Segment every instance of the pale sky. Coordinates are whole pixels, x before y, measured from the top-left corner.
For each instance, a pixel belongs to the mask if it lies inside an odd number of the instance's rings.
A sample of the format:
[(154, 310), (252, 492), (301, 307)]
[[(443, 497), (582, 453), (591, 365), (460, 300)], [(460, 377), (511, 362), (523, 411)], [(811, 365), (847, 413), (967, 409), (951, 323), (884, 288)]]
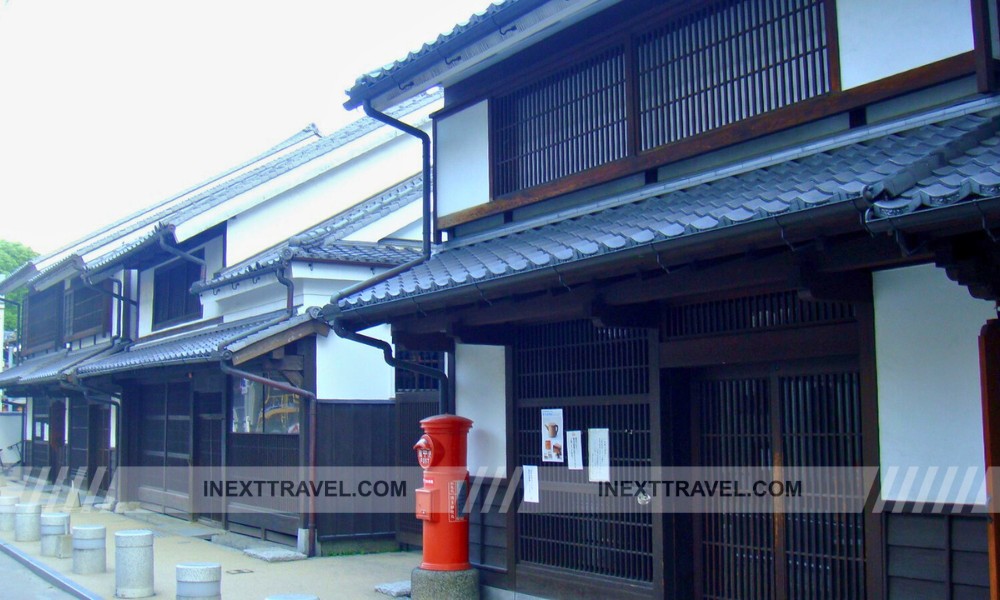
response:
[(343, 110), (344, 92), (360, 74), (402, 57), (490, 4), (485, 0), (0, 0), (0, 239), (21, 242), (42, 253), (53, 251), (124, 215), (165, 198), (261, 152), (315, 121), (324, 134), (361, 115)]

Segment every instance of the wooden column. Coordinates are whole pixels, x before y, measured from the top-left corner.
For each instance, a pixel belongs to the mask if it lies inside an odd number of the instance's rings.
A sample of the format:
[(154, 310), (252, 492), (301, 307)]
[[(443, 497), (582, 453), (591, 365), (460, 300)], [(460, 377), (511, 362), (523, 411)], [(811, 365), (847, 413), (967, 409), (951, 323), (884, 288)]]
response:
[(1000, 320), (989, 320), (982, 328), (979, 341), (985, 457), (987, 472), (987, 491), (989, 500), (988, 545), (991, 600), (1000, 600), (1000, 518), (995, 509), (997, 491), (990, 476), (992, 470), (1000, 467)]

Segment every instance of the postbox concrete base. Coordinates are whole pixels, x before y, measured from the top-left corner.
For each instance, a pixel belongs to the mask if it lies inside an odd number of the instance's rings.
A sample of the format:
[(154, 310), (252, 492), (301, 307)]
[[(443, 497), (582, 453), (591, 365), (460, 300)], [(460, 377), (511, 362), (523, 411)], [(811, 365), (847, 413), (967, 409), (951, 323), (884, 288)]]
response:
[(418, 567), (411, 572), (411, 600), (478, 600), (480, 595), (479, 572), (475, 569), (471, 569), (456, 571), (435, 571), (422, 569)]

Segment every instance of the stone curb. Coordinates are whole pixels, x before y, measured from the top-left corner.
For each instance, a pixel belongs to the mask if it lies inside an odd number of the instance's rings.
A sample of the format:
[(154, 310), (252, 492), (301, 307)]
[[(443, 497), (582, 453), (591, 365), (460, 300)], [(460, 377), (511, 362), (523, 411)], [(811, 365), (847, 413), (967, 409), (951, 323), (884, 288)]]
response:
[(34, 560), (15, 547), (5, 543), (0, 542), (0, 550), (26, 567), (40, 577), (56, 587), (82, 600), (103, 600), (103, 596), (92, 592), (47, 566)]

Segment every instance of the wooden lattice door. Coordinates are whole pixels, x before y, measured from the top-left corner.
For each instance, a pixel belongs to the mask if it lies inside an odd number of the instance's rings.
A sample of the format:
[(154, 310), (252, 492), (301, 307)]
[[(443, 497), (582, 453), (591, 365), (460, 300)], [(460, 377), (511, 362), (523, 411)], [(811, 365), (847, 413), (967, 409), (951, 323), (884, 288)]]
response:
[[(828, 360), (821, 363), (786, 364), (779, 367), (745, 367), (710, 369), (693, 383), (694, 418), (694, 452), (697, 464), (716, 467), (766, 467), (778, 478), (783, 468), (814, 467), (862, 467), (862, 429), (859, 374), (855, 365)], [(778, 498), (773, 512), (704, 514), (696, 516), (696, 597), (725, 600), (791, 599), (844, 600), (865, 598), (864, 537), (864, 515), (860, 513), (783, 513)]]

